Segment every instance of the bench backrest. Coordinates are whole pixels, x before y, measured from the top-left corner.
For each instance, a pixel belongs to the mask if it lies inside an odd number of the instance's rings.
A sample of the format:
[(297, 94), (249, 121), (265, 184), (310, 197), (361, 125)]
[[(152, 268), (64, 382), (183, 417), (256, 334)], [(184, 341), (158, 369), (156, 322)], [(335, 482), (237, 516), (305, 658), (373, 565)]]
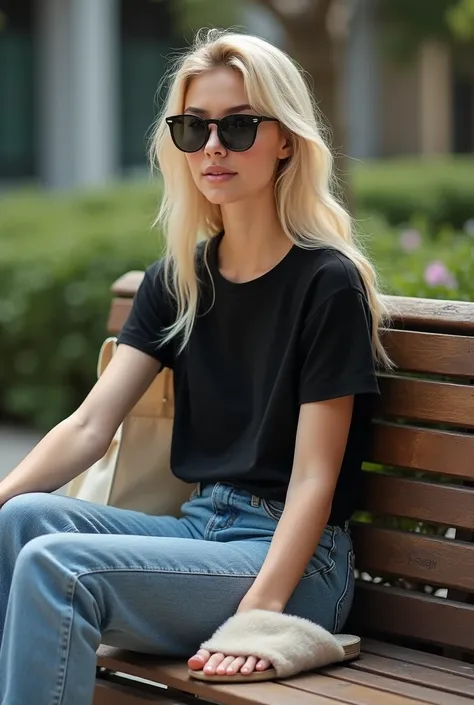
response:
[[(385, 342), (398, 368), (392, 375), (380, 375), (381, 395), (375, 419), (372, 449), (365, 468), (363, 503), (352, 524), (358, 578), (350, 625), (360, 633), (385, 638), (401, 638), (474, 652), (474, 598), (474, 303), (387, 297), (392, 316), (391, 328), (385, 334)], [(117, 333), (124, 323), (143, 273), (131, 271), (114, 284), (108, 327), (110, 333)]]

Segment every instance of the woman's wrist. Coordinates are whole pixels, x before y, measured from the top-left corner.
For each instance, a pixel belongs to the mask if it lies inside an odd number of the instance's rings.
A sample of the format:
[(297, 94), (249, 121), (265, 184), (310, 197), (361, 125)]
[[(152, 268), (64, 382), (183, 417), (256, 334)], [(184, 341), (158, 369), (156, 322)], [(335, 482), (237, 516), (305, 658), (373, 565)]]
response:
[(250, 590), (244, 597), (240, 603), (237, 612), (249, 611), (253, 609), (261, 609), (271, 611), (280, 612), (284, 612), (285, 605), (279, 600), (260, 594), (252, 593)]

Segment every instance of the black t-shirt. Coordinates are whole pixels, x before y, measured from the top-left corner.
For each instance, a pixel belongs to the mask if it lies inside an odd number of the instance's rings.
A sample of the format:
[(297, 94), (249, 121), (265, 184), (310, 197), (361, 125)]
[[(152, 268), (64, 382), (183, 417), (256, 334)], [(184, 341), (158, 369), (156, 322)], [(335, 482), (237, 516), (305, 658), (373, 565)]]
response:
[(136, 295), (131, 312), (119, 337), (119, 342), (132, 346), (156, 358), (174, 371), (175, 413), (171, 459), (173, 474), (190, 482), (228, 482), (268, 500), (284, 501), (291, 475), (300, 404), (355, 394), (355, 400), (350, 432), (334, 498), (329, 523), (343, 525), (353, 512), (360, 483), (361, 462), (367, 457), (374, 394), (378, 392), (371, 342), (371, 317), (363, 285), (355, 265), (344, 255), (331, 248), (308, 250), (294, 245), (281, 262), (264, 275), (245, 283), (232, 283), (220, 274), (217, 263), (219, 235), (210, 242), (208, 261), (214, 289), (203, 261), (204, 248), (200, 245), (196, 252), (196, 267), (201, 280), (198, 312), (189, 342), (184, 352), (178, 354), (180, 341), (177, 337), (167, 344), (160, 344), (163, 328), (175, 320), (173, 302), (163, 286), (163, 260), (158, 260), (149, 267)]

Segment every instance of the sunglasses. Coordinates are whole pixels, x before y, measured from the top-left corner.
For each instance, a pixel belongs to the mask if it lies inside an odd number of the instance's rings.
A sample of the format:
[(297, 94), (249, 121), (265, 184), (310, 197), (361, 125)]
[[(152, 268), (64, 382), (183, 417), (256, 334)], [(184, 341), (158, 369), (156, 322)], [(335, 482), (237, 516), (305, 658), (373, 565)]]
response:
[(225, 148), (232, 151), (241, 152), (250, 149), (254, 143), (259, 125), (263, 122), (279, 121), (275, 118), (242, 114), (231, 114), (219, 119), (206, 119), (190, 114), (184, 114), (167, 117), (166, 121), (169, 127), (172, 139), (176, 147), (181, 151), (190, 153), (201, 150), (209, 139), (210, 132), (209, 125), (216, 124), (219, 140)]

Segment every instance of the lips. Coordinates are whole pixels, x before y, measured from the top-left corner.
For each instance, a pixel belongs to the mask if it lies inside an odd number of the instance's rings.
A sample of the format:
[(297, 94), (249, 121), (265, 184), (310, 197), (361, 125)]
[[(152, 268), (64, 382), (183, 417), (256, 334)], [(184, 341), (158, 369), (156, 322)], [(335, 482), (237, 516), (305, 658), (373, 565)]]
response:
[(211, 166), (206, 169), (203, 173), (204, 179), (209, 183), (215, 184), (219, 184), (227, 182), (231, 180), (236, 176), (236, 172), (233, 172), (228, 169), (221, 167)]
[(203, 174), (206, 176), (214, 176), (231, 175), (235, 175), (236, 172), (234, 172), (229, 169), (225, 167), (219, 166), (209, 166), (204, 170)]

